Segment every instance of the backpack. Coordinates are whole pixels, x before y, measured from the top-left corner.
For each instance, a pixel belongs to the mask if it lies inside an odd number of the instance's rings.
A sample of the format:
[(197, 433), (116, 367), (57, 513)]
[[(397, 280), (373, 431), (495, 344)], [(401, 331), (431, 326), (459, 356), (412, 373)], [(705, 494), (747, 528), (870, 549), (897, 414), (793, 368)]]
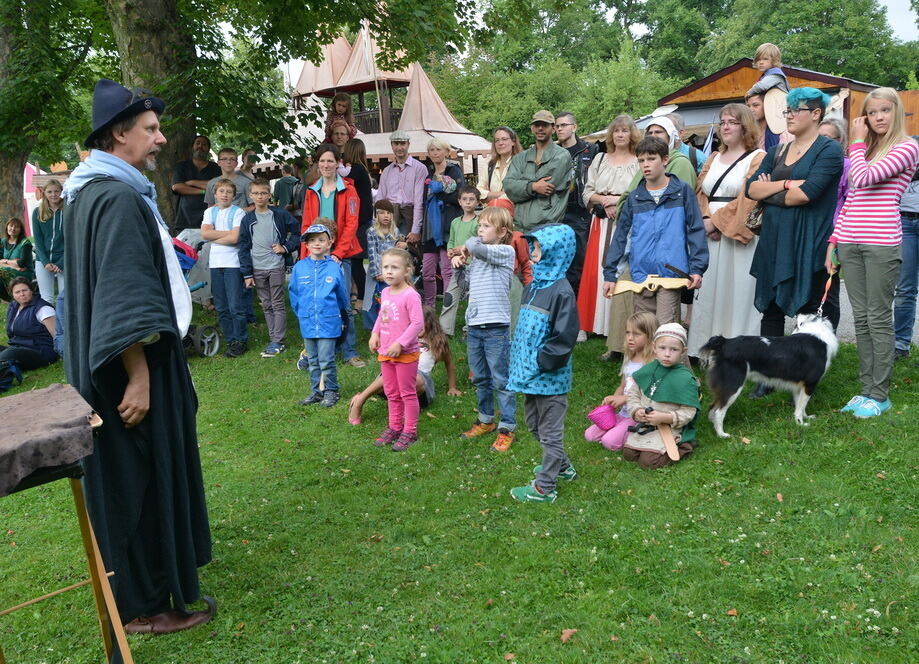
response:
[(0, 393), (8, 391), (13, 385), (15, 380), (17, 385), (22, 383), (23, 377), (21, 372), (15, 364), (6, 360), (0, 360)]

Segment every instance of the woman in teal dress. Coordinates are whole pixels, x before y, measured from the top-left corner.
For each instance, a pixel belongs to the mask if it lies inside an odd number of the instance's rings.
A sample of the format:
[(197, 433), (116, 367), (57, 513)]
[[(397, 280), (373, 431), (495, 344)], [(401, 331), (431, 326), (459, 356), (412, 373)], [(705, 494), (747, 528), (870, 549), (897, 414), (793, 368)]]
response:
[(31, 281), (35, 279), (34, 266), (34, 260), (31, 243), (25, 235), (24, 225), (20, 219), (14, 217), (9, 219), (3, 230), (2, 251), (2, 259), (0, 259), (0, 298), (6, 301), (10, 301), (10, 294), (7, 286), (15, 277), (25, 277)]
[[(788, 130), (794, 137), (793, 141), (770, 149), (757, 172), (747, 182), (747, 196), (764, 204), (764, 216), (759, 240), (749, 273), (757, 279), (754, 305), (762, 313), (761, 332), (762, 336), (783, 336), (785, 316), (817, 312), (829, 276), (824, 267), (826, 244), (831, 233), (837, 198), (837, 187), (843, 168), (843, 156), (839, 143), (820, 135), (818, 130), (830, 98), (819, 90), (805, 87), (788, 92), (786, 114)], [(823, 310), (836, 329), (839, 319), (838, 296), (829, 298)], [(834, 276), (831, 290), (839, 292), (838, 276)]]

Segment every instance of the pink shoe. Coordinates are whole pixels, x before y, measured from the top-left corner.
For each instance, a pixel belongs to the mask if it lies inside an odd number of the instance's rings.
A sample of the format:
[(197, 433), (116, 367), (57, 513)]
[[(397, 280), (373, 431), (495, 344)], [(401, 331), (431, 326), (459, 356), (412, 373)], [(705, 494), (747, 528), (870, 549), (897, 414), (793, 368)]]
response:
[(359, 426), (362, 422), (362, 417), (358, 416), (356, 417), (352, 416), (352, 412), (354, 408), (354, 402), (358, 395), (355, 395), (350, 401), (349, 405), (348, 418), (349, 424), (353, 426)]

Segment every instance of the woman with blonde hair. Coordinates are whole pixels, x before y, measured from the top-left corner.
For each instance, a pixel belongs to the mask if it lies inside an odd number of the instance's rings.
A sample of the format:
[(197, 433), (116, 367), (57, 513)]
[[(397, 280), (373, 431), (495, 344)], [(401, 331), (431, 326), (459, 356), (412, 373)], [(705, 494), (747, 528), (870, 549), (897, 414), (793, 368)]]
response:
[(837, 270), (837, 260), (845, 275), (848, 295), (853, 311), (859, 360), (860, 393), (851, 398), (842, 410), (861, 418), (876, 417), (891, 408), (888, 391), (894, 360), (893, 297), (900, 270), (902, 231), (899, 208), (900, 200), (919, 164), (919, 145), (905, 133), (905, 113), (899, 95), (891, 88), (877, 88), (866, 95), (859, 117), (852, 122), (850, 151), (850, 189), (827, 246), (825, 266), (831, 272)]
[(688, 355), (696, 357), (701, 347), (714, 335), (729, 337), (758, 334), (761, 316), (752, 303), (757, 280), (750, 275), (750, 268), (758, 239), (746, 227), (745, 221), (755, 202), (745, 196), (745, 182), (759, 167), (765, 155), (764, 151), (758, 148), (760, 133), (758, 125), (750, 109), (743, 104), (733, 103), (724, 106), (719, 113), (719, 150), (708, 159), (700, 175), (696, 190), (697, 199), (705, 227), (709, 257), (709, 265), (701, 288), (697, 291), (688, 338)]
[(35, 273), (42, 299), (53, 304), (56, 296), (55, 287), (58, 295), (62, 292), (64, 287), (63, 262), (64, 256), (64, 238), (63, 221), (65, 204), (62, 195), (62, 183), (56, 179), (49, 179), (43, 189), (40, 205), (32, 212), (31, 225), (35, 258)]
[[(639, 170), (635, 148), (643, 136), (629, 115), (619, 115), (608, 126), (605, 139), (607, 150), (596, 155), (588, 170), (583, 195), (583, 204), (593, 215), (589, 233), (582, 277), (577, 299), (581, 330), (607, 336), (607, 359), (613, 352), (623, 353), (626, 321), (631, 313), (631, 294), (622, 294), (611, 300), (604, 297), (602, 263), (614, 232), (618, 202)], [(630, 279), (629, 274), (624, 273), (621, 278)]]
[(447, 159), (452, 150), (451, 145), (442, 139), (434, 138), (428, 144), (427, 151), (430, 163), (423, 193), (422, 258), (423, 303), (434, 308), (437, 290), (436, 273), (439, 266), (443, 284), (448, 284), (453, 273), (450, 258), (447, 253), (447, 245), (452, 221), (463, 213), (458, 202), (458, 191), (465, 183), (462, 167)]

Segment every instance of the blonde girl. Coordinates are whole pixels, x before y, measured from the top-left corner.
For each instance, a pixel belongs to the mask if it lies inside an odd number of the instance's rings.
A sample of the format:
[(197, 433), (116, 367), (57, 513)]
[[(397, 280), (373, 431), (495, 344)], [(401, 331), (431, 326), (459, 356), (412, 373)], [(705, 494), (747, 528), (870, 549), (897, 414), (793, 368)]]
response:
[(380, 362), (384, 391), (388, 400), (389, 418), (388, 426), (373, 443), (380, 447), (392, 444), (392, 451), (402, 452), (417, 441), (417, 425), (419, 410), (419, 401), (416, 389), (416, 378), (421, 351), (419, 337), (424, 327), (421, 299), (418, 293), (412, 286), (413, 262), (410, 254), (403, 249), (391, 248), (382, 253), (381, 270), (387, 286), (382, 292), (379, 315), (373, 328), (369, 343), (370, 350), (377, 353), (377, 358)]
[(877, 88), (866, 95), (860, 114), (852, 123), (850, 150), (850, 189), (828, 244), (825, 265), (828, 271), (835, 272), (840, 265), (845, 274), (847, 291), (853, 311), (859, 359), (860, 393), (852, 397), (842, 410), (861, 418), (876, 417), (891, 408), (888, 391), (894, 360), (894, 340), (892, 303), (900, 269), (902, 232), (899, 207), (900, 200), (919, 163), (919, 147), (905, 132), (905, 114), (899, 95), (891, 88)]
[(64, 252), (64, 238), (63, 221), (65, 204), (62, 198), (62, 184), (56, 179), (50, 179), (44, 187), (40, 204), (32, 213), (31, 224), (35, 257), (35, 270), (41, 296), (46, 302), (55, 303), (55, 290), (59, 295), (64, 286), (63, 266)]
[[(448, 389), (446, 393), (450, 396), (462, 396), (462, 392), (456, 388), (455, 368), (447, 337), (440, 324), (437, 313), (432, 307), (423, 306), (424, 329), (419, 339), (421, 351), (415, 385), (419, 400), (420, 408), (427, 408), (434, 402), (435, 392), (432, 372), (438, 362), (443, 362), (447, 373)], [(362, 407), (369, 398), (384, 391), (384, 387), (382, 375), (378, 375), (363, 391), (352, 397), (349, 407), (348, 421), (353, 427), (362, 424)]]
[(612, 428), (604, 428), (594, 423), (584, 432), (585, 440), (599, 442), (608, 450), (620, 450), (628, 436), (628, 428), (636, 423), (627, 415), (625, 391), (632, 382), (632, 374), (654, 358), (652, 339), (658, 324), (655, 315), (649, 312), (640, 312), (629, 317), (626, 327), (625, 340), (625, 351), (621, 370), (622, 378), (616, 391), (602, 400), (602, 405), (607, 405), (618, 411)]

